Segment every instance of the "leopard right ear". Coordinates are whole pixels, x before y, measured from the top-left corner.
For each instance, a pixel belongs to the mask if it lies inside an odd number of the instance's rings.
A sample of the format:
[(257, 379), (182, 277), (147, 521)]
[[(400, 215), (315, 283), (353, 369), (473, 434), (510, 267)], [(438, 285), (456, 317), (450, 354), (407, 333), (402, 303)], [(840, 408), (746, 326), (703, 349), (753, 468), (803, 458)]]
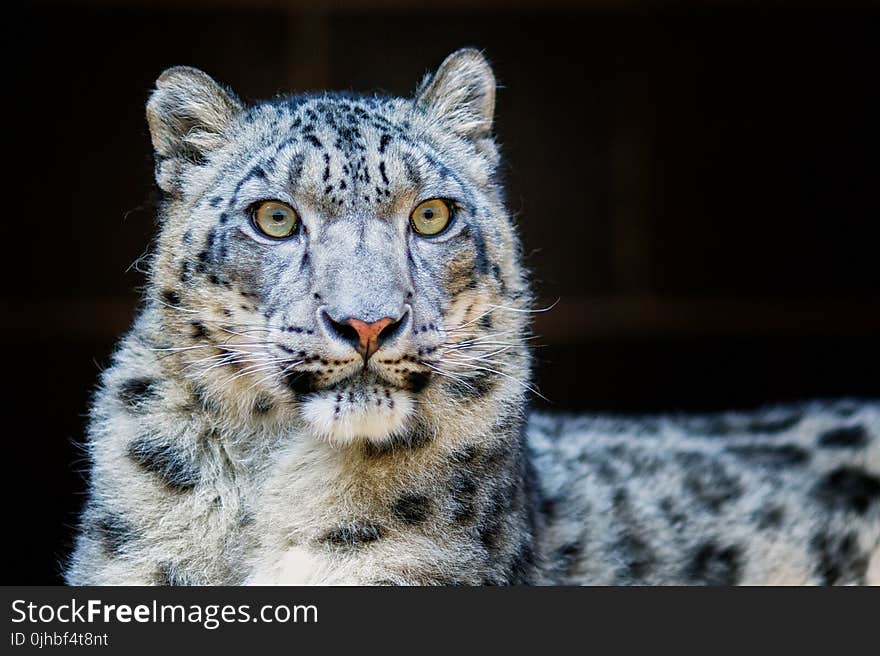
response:
[(475, 140), (490, 138), (492, 127), (495, 102), (496, 82), (491, 66), (479, 50), (472, 48), (463, 48), (454, 52), (446, 58), (435, 73), (425, 78), (416, 93), (416, 103), (437, 119), (442, 121), (457, 134)]
[(223, 144), (227, 127), (243, 108), (243, 104), (232, 92), (225, 89), (205, 73), (195, 68), (180, 66), (165, 70), (156, 81), (156, 86), (147, 103), (146, 113), (156, 157), (156, 180), (162, 190), (171, 191), (176, 188), (175, 181), (183, 165), (201, 163), (207, 154)]

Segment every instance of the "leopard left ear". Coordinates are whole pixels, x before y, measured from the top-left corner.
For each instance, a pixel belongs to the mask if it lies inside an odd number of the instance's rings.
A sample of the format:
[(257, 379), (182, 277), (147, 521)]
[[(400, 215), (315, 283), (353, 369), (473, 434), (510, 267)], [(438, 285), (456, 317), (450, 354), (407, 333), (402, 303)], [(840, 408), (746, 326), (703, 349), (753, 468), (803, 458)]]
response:
[(472, 48), (463, 48), (449, 55), (434, 74), (425, 78), (416, 93), (415, 102), (430, 114), (445, 122), (456, 134), (476, 140), (489, 137), (492, 129), (495, 102), (496, 80), (490, 65), (480, 51)]
[(187, 164), (199, 163), (206, 155), (224, 143), (226, 128), (243, 108), (241, 101), (230, 91), (224, 88), (203, 72), (194, 68), (180, 66), (167, 69), (159, 78), (147, 104), (146, 112), (152, 141), (157, 158), (156, 179), (160, 187), (167, 191), (174, 190), (178, 176)]

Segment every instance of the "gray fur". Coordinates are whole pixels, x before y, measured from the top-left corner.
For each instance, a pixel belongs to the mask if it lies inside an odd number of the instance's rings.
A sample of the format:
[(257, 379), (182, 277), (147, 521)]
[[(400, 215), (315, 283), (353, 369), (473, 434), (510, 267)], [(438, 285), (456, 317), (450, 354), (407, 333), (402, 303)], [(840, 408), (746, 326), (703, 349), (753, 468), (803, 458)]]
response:
[[(104, 374), (92, 409), (89, 438), (92, 473), (89, 497), (66, 579), (72, 584), (199, 584), (276, 583), (411, 584), (863, 582), (876, 575), (878, 556), (878, 411), (875, 403), (856, 404), (849, 416), (822, 405), (755, 415), (644, 421), (533, 416), (525, 423), (530, 357), (526, 342), (531, 299), (516, 233), (497, 181), (498, 152), (492, 137), (495, 84), (491, 69), (477, 50), (454, 52), (410, 99), (331, 94), (292, 96), (246, 105), (199, 70), (178, 67), (161, 74), (147, 108), (163, 205), (144, 307)], [(367, 361), (334, 329), (332, 321), (395, 319), (396, 330)], [(270, 240), (254, 227), (249, 212), (264, 200), (281, 200), (297, 210), (301, 227), (289, 240)], [(411, 231), (408, 217), (419, 201), (447, 198), (455, 215), (447, 230), (427, 239)]]
[[(636, 584), (836, 584), (879, 583), (876, 572), (880, 534), (880, 403), (817, 403), (703, 417), (660, 416), (640, 419), (533, 415), (529, 424), (529, 448), (539, 473), (543, 529), (542, 549), (552, 564), (547, 575), (555, 583)], [(866, 436), (848, 448), (828, 443), (826, 435), (833, 430)]]

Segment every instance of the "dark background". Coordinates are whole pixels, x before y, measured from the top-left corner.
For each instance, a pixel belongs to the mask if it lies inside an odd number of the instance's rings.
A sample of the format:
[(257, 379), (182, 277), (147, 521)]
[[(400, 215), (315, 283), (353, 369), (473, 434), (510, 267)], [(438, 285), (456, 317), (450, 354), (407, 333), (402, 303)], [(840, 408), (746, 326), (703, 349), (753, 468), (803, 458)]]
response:
[(538, 319), (537, 383), (556, 408), (615, 412), (686, 411), (739, 408), (811, 397), (880, 395), (880, 299), (878, 165), (880, 154), (880, 9), (869, 5), (727, 2), (491, 0), (474, 9), (459, 0), (433, 1), (417, 8), (397, 0), (109, 2), (5, 6), (3, 41), (4, 254), (2, 260), (6, 425), (2, 474), (8, 489), (3, 584), (56, 583), (85, 485), (80, 442), (91, 389), (117, 338), (129, 325), (144, 277), (130, 265), (147, 249), (154, 227), (151, 153), (142, 107), (156, 76), (169, 65), (188, 64), (202, 68), (252, 99), (292, 90), (332, 88), (410, 94), (421, 76), (459, 46), (483, 47), (503, 86), (497, 98), (497, 133), (505, 154), (509, 204), (517, 216), (542, 304), (560, 303)]

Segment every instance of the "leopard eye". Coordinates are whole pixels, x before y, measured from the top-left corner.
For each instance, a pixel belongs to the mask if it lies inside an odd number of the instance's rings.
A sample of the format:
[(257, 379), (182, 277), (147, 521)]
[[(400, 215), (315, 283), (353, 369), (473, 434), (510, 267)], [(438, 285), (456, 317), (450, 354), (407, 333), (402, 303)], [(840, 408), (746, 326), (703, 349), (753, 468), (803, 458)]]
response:
[(299, 218), (295, 210), (286, 204), (279, 201), (264, 201), (257, 206), (253, 214), (253, 222), (261, 232), (270, 237), (280, 239), (292, 236), (296, 231), (299, 225)]
[(437, 235), (445, 229), (449, 223), (452, 217), (452, 212), (447, 202), (441, 199), (431, 199), (422, 202), (415, 208), (411, 215), (411, 223), (415, 231), (420, 235), (429, 236)]

